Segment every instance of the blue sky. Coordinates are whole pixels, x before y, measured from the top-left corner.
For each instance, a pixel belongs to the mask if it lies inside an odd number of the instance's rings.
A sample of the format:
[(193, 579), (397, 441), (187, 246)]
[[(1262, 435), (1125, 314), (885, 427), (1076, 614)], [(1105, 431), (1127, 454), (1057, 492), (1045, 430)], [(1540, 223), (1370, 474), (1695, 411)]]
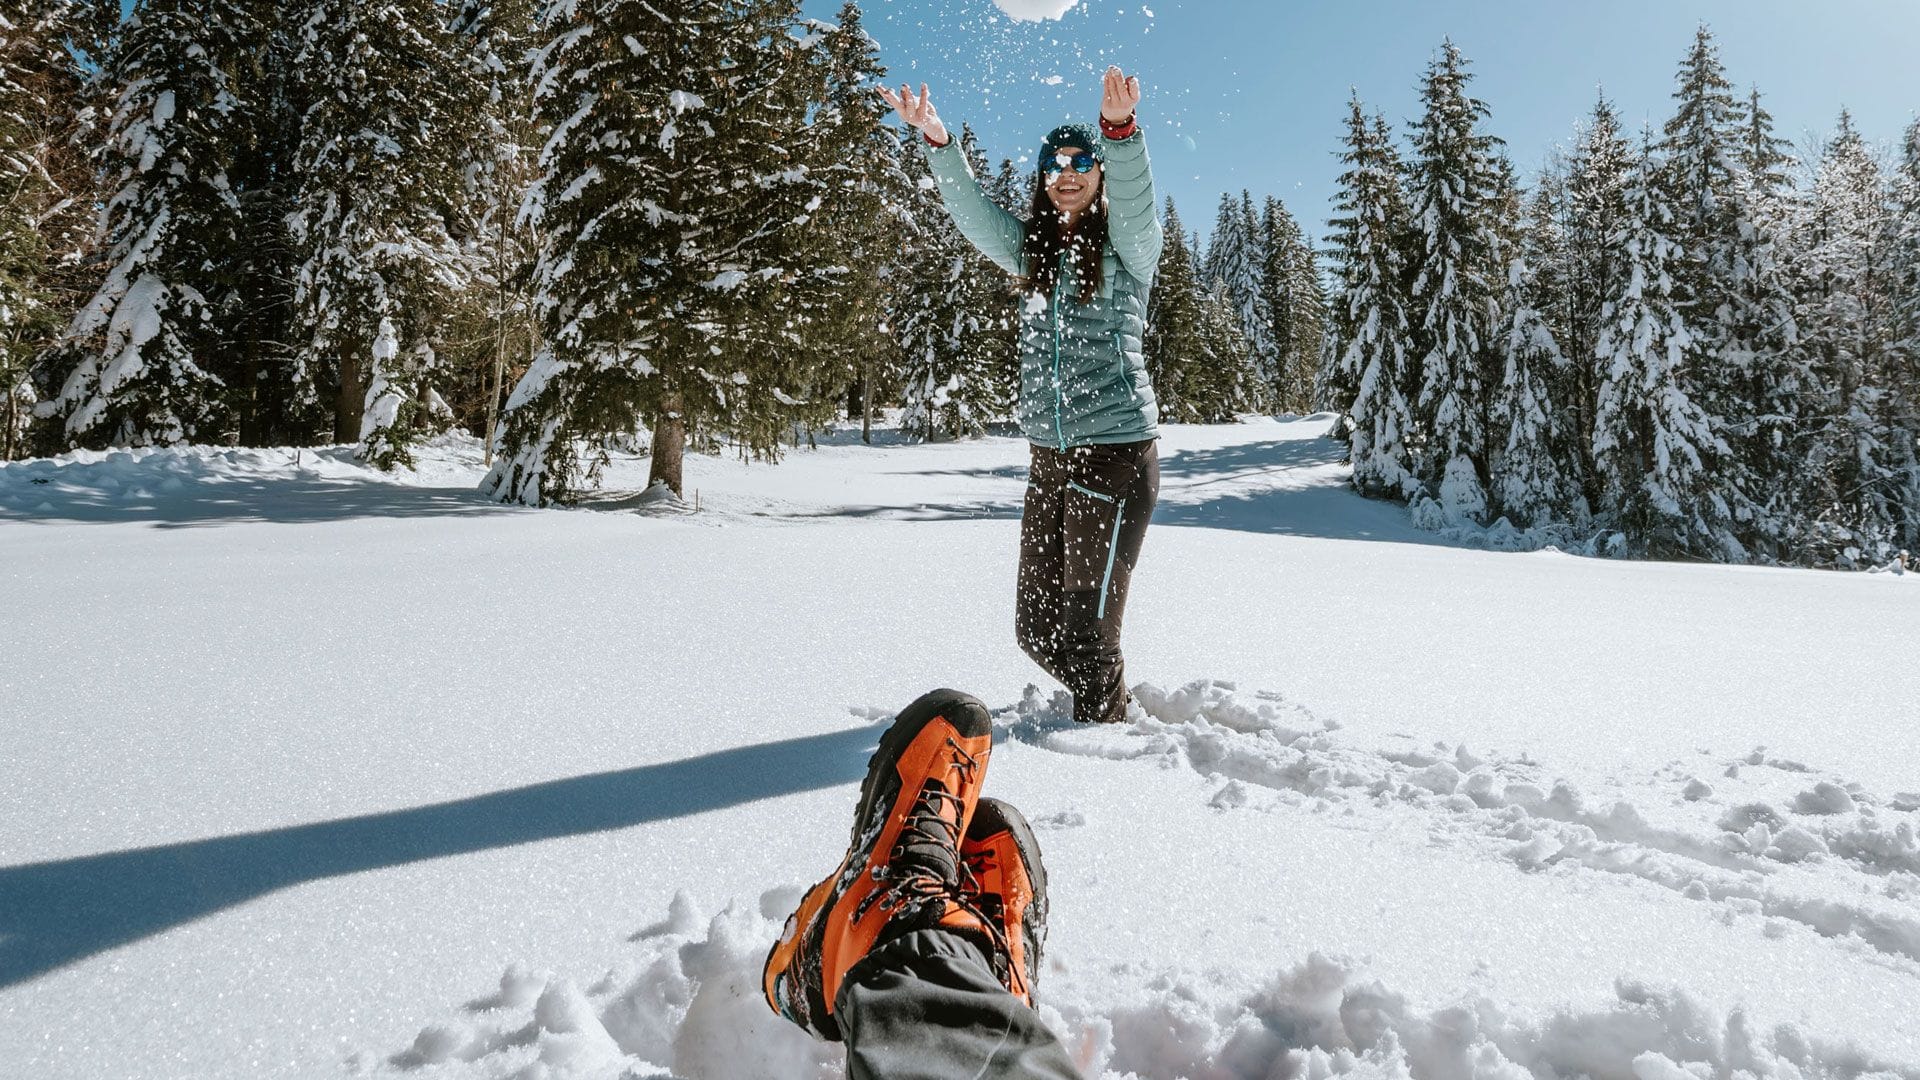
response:
[[(1221, 191), (1246, 189), (1283, 198), (1313, 234), (1321, 234), (1339, 165), (1334, 159), (1350, 87), (1397, 124), (1417, 114), (1417, 80), (1437, 45), (1450, 35), (1473, 62), (1474, 91), (1493, 108), (1489, 131), (1504, 139), (1523, 176), (1530, 176), (1604, 91), (1631, 125), (1662, 123), (1670, 113), (1673, 76), (1699, 22), (1710, 24), (1735, 87), (1757, 84), (1784, 137), (1816, 147), (1845, 105), (1867, 139), (1891, 149), (1920, 106), (1920, 4), (1909, 0), (1609, 0), (1600, 4), (1558, 0), (1378, 0), (1083, 0), (1060, 21), (1013, 23), (986, 0), (865, 0), (866, 23), (897, 81), (929, 82), (944, 120), (972, 122), (992, 159), (1030, 155), (1039, 135), (1063, 117), (1090, 120), (1098, 105), (1098, 73), (1110, 62), (1142, 75), (1148, 93), (1142, 106), (1161, 193), (1173, 195), (1188, 226), (1209, 229)], [(841, 0), (805, 0), (807, 15), (831, 18)]]

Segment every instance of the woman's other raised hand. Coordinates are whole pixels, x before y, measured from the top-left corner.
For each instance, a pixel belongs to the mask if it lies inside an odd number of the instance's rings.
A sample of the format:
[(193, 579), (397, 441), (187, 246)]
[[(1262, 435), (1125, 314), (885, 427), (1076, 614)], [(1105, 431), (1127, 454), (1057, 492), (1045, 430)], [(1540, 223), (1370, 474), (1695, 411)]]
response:
[(934, 144), (944, 146), (949, 140), (949, 136), (931, 101), (930, 93), (926, 84), (922, 84), (917, 98), (908, 85), (903, 84), (897, 93), (885, 87), (878, 88), (878, 92), (883, 99), (906, 123), (919, 130)]
[(1104, 75), (1101, 114), (1102, 118), (1112, 124), (1120, 124), (1135, 115), (1142, 96), (1140, 81), (1137, 76), (1126, 76), (1118, 65), (1108, 67)]

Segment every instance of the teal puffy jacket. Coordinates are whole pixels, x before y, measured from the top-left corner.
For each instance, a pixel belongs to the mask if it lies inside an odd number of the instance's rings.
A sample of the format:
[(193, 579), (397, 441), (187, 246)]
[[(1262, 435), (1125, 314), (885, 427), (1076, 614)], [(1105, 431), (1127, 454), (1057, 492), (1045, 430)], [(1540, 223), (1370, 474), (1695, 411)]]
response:
[[(1092, 304), (1079, 304), (1064, 268), (1054, 293), (1044, 304), (1022, 302), (1019, 313), (1020, 392), (1016, 418), (1029, 441), (1062, 450), (1078, 445), (1131, 443), (1158, 438), (1158, 409), (1142, 353), (1149, 293), (1164, 242), (1143, 135), (1137, 128), (1126, 140), (1103, 139), (1105, 195), (1108, 201), (1109, 235), (1104, 253), (1101, 290)], [(937, 148), (920, 139), (945, 204), (961, 234), (1007, 273), (1024, 277), (1024, 222), (991, 200), (975, 179), (956, 138)]]

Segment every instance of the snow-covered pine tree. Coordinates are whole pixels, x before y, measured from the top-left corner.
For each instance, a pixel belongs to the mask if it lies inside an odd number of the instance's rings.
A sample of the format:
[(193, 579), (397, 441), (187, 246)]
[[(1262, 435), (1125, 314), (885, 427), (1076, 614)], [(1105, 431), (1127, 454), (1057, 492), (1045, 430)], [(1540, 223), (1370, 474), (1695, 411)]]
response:
[(533, 177), (542, 136), (532, 110), (530, 55), (534, 25), (534, 0), (457, 0), (451, 26), (455, 59), (464, 67), (472, 99), (453, 103), (456, 110), (448, 125), (461, 184), (452, 232), (460, 244), (466, 284), (453, 298), (440, 355), (444, 380), (437, 387), (460, 422), (489, 433), (495, 426), (508, 382), (537, 348), (539, 331), (526, 272), (537, 254), (539, 238), (519, 212)]
[(361, 457), (383, 468), (410, 462), (410, 446), (426, 434), (430, 422), (428, 374), (434, 365), (436, 317), (453, 292), (466, 286), (468, 265), (449, 229), (463, 185), (457, 173), (462, 112), (479, 94), (465, 65), (448, 63), (455, 50), (447, 15), (436, 0), (306, 0), (298, 6), (297, 98), (306, 105), (294, 166), (300, 180), (292, 231), (297, 258), (295, 309), (309, 333), (296, 355), (296, 367), (335, 401), (335, 441), (357, 443)]
[(1566, 289), (1559, 330), (1563, 354), (1569, 360), (1567, 393), (1556, 396), (1570, 416), (1571, 447), (1575, 461), (1571, 473), (1583, 478), (1588, 502), (1598, 506), (1602, 496), (1592, 456), (1598, 390), (1606, 369), (1596, 361), (1606, 305), (1623, 290), (1624, 254), (1615, 244), (1627, 221), (1626, 193), (1635, 165), (1634, 152), (1622, 133), (1617, 112), (1603, 96), (1578, 132), (1567, 166), (1564, 224), (1560, 231)]
[(1518, 526), (1527, 527), (1582, 518), (1584, 507), (1577, 480), (1570, 470), (1576, 463), (1566, 459), (1568, 414), (1554, 398), (1554, 388), (1566, 385), (1560, 375), (1568, 365), (1543, 311), (1544, 303), (1535, 289), (1543, 277), (1529, 274), (1524, 258), (1516, 258), (1510, 267), (1500, 345), (1504, 354), (1504, 375), (1498, 415), (1504, 438), (1497, 459), (1492, 493), (1496, 511)]
[(1772, 195), (1780, 194), (1792, 185), (1788, 171), (1796, 164), (1790, 149), (1790, 141), (1775, 134), (1773, 116), (1763, 106), (1759, 87), (1751, 86), (1742, 124), (1743, 137), (1739, 141), (1736, 152), (1736, 163), (1748, 189)]
[(1464, 461), (1482, 486), (1488, 478), (1491, 414), (1499, 372), (1495, 335), (1496, 306), (1501, 285), (1499, 140), (1480, 131), (1489, 108), (1467, 94), (1468, 62), (1449, 39), (1429, 65), (1422, 85), (1423, 117), (1414, 126), (1414, 158), (1409, 167), (1414, 224), (1418, 234), (1412, 291), (1413, 338), (1423, 378), (1417, 405), (1429, 442), (1415, 463), (1419, 476), (1431, 484), (1449, 474), (1464, 483)]
[(1329, 239), (1336, 287), (1330, 299), (1326, 344), (1330, 356), (1323, 369), (1341, 373), (1330, 405), (1349, 415), (1353, 485), (1364, 494), (1409, 499), (1420, 489), (1412, 464), (1420, 445), (1410, 394), (1418, 380), (1407, 350), (1409, 334), (1403, 243), (1409, 225), (1399, 183), (1400, 167), (1383, 121), (1367, 119), (1357, 95), (1350, 100), (1345, 151)]
[(1597, 401), (1593, 456), (1602, 500), (1598, 510), (1608, 524), (1622, 532), (1626, 551), (1663, 556), (1703, 556), (1737, 560), (1744, 554), (1726, 526), (1730, 513), (1717, 492), (1713, 474), (1729, 452), (1709, 419), (1689, 394), (1685, 366), (1695, 356), (1691, 327), (1677, 296), (1673, 268), (1680, 251), (1669, 233), (1677, 219), (1656, 176), (1649, 132), (1626, 193), (1627, 218), (1615, 242), (1622, 259), (1619, 291), (1605, 307), (1597, 353), (1603, 371)]
[(1307, 412), (1313, 408), (1312, 392), (1320, 376), (1327, 315), (1327, 299), (1317, 251), (1310, 236), (1303, 234), (1294, 245), (1292, 263), (1294, 278), (1289, 334), (1290, 344), (1282, 365), (1290, 374), (1286, 382), (1292, 398), (1280, 407), (1295, 412)]
[(310, 444), (332, 433), (331, 401), (323, 407), (315, 387), (302, 377), (297, 355), (305, 333), (294, 304), (297, 258), (290, 224), (300, 181), (293, 167), (300, 137), (302, 108), (297, 104), (298, 76), (294, 59), (299, 49), (297, 12), (285, 11), (268, 20), (257, 51), (243, 69), (243, 80), (252, 87), (247, 110), (235, 120), (244, 126), (243, 145), (229, 172), (239, 205), (246, 244), (231, 254), (234, 288), (227, 293), (218, 320), (227, 335), (222, 347), (233, 370), (231, 391), (240, 443), (253, 446)]
[(1202, 287), (1209, 293), (1220, 289), (1233, 315), (1255, 364), (1263, 371), (1257, 398), (1247, 403), (1248, 408), (1264, 408), (1270, 395), (1267, 391), (1277, 380), (1270, 330), (1262, 316), (1259, 303), (1264, 251), (1250, 192), (1243, 190), (1239, 198), (1223, 193), (1203, 267)]
[(1260, 376), (1252, 407), (1277, 411), (1276, 398), (1273, 392), (1282, 363), (1274, 341), (1271, 323), (1261, 301), (1261, 290), (1268, 253), (1260, 218), (1249, 190), (1242, 189), (1239, 211), (1239, 230), (1246, 239), (1247, 264), (1238, 283), (1230, 285), (1229, 295), (1233, 298), (1238, 323), (1246, 340), (1251, 363)]
[(1888, 389), (1895, 380), (1893, 276), (1888, 242), (1889, 194), (1876, 161), (1844, 111), (1835, 136), (1828, 142), (1805, 206), (1794, 266), (1799, 280), (1799, 327), (1813, 382), (1805, 422), (1808, 491), (1803, 501), (1813, 529), (1803, 555), (1817, 562), (1844, 565), (1888, 558), (1901, 539), (1908, 458)]
[(1247, 264), (1248, 238), (1239, 231), (1239, 202), (1229, 193), (1223, 193), (1220, 198), (1212, 234), (1207, 240), (1201, 261), (1202, 271), (1201, 284), (1209, 291)]
[(996, 171), (990, 175), (983, 173), (981, 178), (990, 198), (1013, 214), (1024, 219), (1030, 213), (1030, 203), (1033, 190), (1032, 174), (1022, 171), (1011, 158), (1003, 158)]
[(874, 90), (886, 81), (878, 46), (863, 28), (861, 10), (856, 0), (846, 0), (817, 51), (826, 63), (825, 101), (812, 120), (820, 134), (818, 175), (826, 187), (826, 202), (815, 214), (823, 235), (822, 258), (838, 269), (835, 286), (819, 299), (824, 301), (822, 316), (814, 322), (816, 343), (831, 346), (847, 370), (849, 418), (859, 416), (863, 440), (870, 441), (875, 394), (889, 395), (901, 382), (900, 355), (893, 338), (883, 331), (886, 294), (902, 244), (902, 219), (911, 183), (903, 165), (906, 152), (896, 129), (882, 123), (884, 106)]
[(1799, 412), (1808, 382), (1803, 353), (1799, 348), (1794, 291), (1784, 245), (1790, 241), (1792, 207), (1787, 169), (1793, 164), (1782, 140), (1773, 135), (1772, 120), (1755, 88), (1749, 95), (1734, 195), (1738, 209), (1728, 253), (1729, 291), (1717, 312), (1722, 362), (1726, 365), (1737, 423), (1726, 432), (1745, 495), (1734, 507), (1743, 544), (1758, 557), (1781, 558), (1798, 527), (1795, 495), (1806, 488), (1798, 474), (1805, 461), (1804, 446), (1797, 443)]
[[(1520, 238), (1521, 280), (1515, 281), (1510, 270), (1507, 298), (1503, 302), (1502, 344), (1506, 360), (1501, 422), (1507, 445), (1502, 455), (1517, 453), (1514, 432), (1521, 397), (1530, 396), (1547, 404), (1544, 451), (1557, 482), (1543, 485), (1559, 497), (1553, 516), (1562, 521), (1584, 522), (1589, 515), (1584, 472), (1589, 459), (1592, 432), (1580, 426), (1580, 416), (1570, 405), (1595, 367), (1591, 356), (1569, 356), (1567, 344), (1574, 289), (1567, 232), (1569, 223), (1568, 160), (1557, 153), (1551, 156), (1531, 189)], [(1554, 343), (1551, 356), (1542, 346), (1521, 359), (1546, 360), (1529, 366), (1539, 388), (1521, 394), (1514, 363), (1516, 349), (1544, 335)], [(1496, 472), (1511, 474), (1523, 471), (1502, 461)], [(1497, 483), (1494, 498), (1497, 503), (1505, 499)], [(1535, 440), (1531, 431), (1520, 442)], [(1537, 329), (1525, 325), (1537, 319)]]
[[(1567, 210), (1567, 183), (1566, 158), (1556, 150), (1549, 156), (1526, 197), (1517, 252), (1525, 264), (1526, 290), (1538, 315), (1558, 343), (1565, 342), (1570, 289), (1568, 247), (1566, 240)], [(1508, 297), (1512, 298), (1511, 262), (1508, 281)], [(1510, 316), (1513, 308), (1503, 301), (1502, 310)], [(1563, 358), (1567, 349), (1560, 345)]]
[(1906, 483), (1902, 501), (1902, 534), (1900, 542), (1911, 555), (1920, 554), (1920, 120), (1914, 121), (1905, 131), (1893, 186), (1893, 212), (1889, 225), (1890, 266), (1894, 300), (1892, 342), (1889, 359), (1892, 380), (1889, 386), (1900, 448), (1905, 460)]
[(79, 146), (89, 112), (83, 98), (90, 86), (75, 50), (95, 51), (98, 47), (86, 39), (87, 24), (78, 5), (65, 0), (46, 0), (0, 9), (0, 462), (30, 453), (28, 424), (39, 395), (33, 380), (35, 360), (56, 338), (72, 305), (79, 303), (81, 251), (91, 239), (91, 171)]
[[(1675, 215), (1671, 236), (1677, 247), (1674, 265), (1675, 297), (1692, 330), (1691, 354), (1683, 365), (1690, 400), (1705, 413), (1722, 439), (1736, 444), (1755, 428), (1753, 403), (1748, 400), (1738, 345), (1730, 343), (1725, 318), (1733, 309), (1740, 276), (1733, 250), (1749, 217), (1740, 197), (1737, 168), (1743, 137), (1743, 117), (1709, 29), (1703, 23), (1676, 75), (1676, 113), (1666, 122), (1658, 148), (1663, 158), (1659, 179)], [(1715, 476), (1719, 497), (1735, 520), (1746, 523), (1755, 517), (1751, 498), (1759, 482), (1744, 472), (1744, 459), (1735, 455)]]
[(1223, 282), (1218, 284), (1200, 299), (1196, 362), (1189, 366), (1183, 383), (1180, 403), (1184, 421), (1205, 423), (1231, 423), (1238, 413), (1253, 410), (1265, 397), (1262, 378), (1256, 370), (1236, 307)]
[(591, 480), (606, 459), (593, 450), (583, 463), (580, 441), (652, 428), (651, 482), (681, 492), (685, 445), (715, 445), (723, 434), (748, 455), (772, 458), (794, 425), (836, 402), (805, 397), (840, 367), (809, 338), (817, 298), (839, 276), (811, 253), (823, 241), (812, 216), (827, 200), (806, 115), (824, 96), (824, 64), (813, 54), (820, 36), (796, 37), (796, 5), (781, 0), (546, 0), (541, 9), (535, 96), (542, 120), (553, 127), (527, 211), (546, 236), (534, 273), (544, 346), (511, 395), (498, 431), (499, 454), (481, 489), (500, 500), (537, 504), (567, 498)]
[(105, 280), (72, 320), (52, 362), (65, 373), (58, 395), (37, 407), (37, 414), (62, 424), (65, 444), (135, 446), (226, 440), (233, 432), (227, 380), (222, 378), (222, 333), (214, 318), (224, 291), (232, 287), (232, 257), (247, 241), (228, 171), (236, 157), (239, 126), (251, 102), (235, 71), (250, 57), (260, 38), (257, 6), (219, 0), (211, 3), (155, 0), (140, 5), (121, 29), (103, 76), (118, 90), (100, 159), (106, 194), (97, 238), (108, 269)]
[(1257, 369), (1271, 373), (1270, 397), (1275, 410), (1303, 413), (1311, 410), (1320, 361), (1324, 298), (1312, 251), (1299, 226), (1280, 199), (1268, 196), (1264, 202), (1259, 224), (1259, 280), (1256, 294), (1257, 322), (1265, 329), (1265, 357), (1259, 353), (1260, 343), (1254, 341)]
[(1143, 353), (1159, 405), (1163, 422), (1196, 422), (1201, 416), (1201, 405), (1189, 401), (1189, 384), (1203, 396), (1208, 377), (1198, 369), (1204, 360), (1202, 299), (1191, 243), (1172, 199), (1167, 197), (1164, 221), (1165, 242), (1150, 301)]
[[(1005, 413), (1016, 375), (1008, 378), (1006, 354), (1012, 347), (1008, 337), (1013, 302), (1004, 273), (987, 261), (959, 234), (938, 195), (922, 155), (908, 156), (916, 196), (903, 249), (908, 257), (901, 265), (902, 280), (891, 296), (893, 306), (889, 316), (902, 352), (905, 381), (903, 428), (915, 438), (970, 437), (982, 433), (990, 420)], [(985, 169), (970, 128), (963, 128), (963, 145), (974, 168)]]
[[(996, 359), (999, 376), (997, 384), (1002, 415), (1010, 414), (1020, 376), (1019, 367), (1018, 324), (1014, 285), (968, 244), (966, 254), (982, 272), (990, 274), (992, 313), (985, 326), (990, 352)], [(1012, 159), (1004, 157), (987, 187), (990, 197), (1023, 220), (1030, 215), (1037, 188), (1037, 177), (1034, 171), (1024, 169)]]

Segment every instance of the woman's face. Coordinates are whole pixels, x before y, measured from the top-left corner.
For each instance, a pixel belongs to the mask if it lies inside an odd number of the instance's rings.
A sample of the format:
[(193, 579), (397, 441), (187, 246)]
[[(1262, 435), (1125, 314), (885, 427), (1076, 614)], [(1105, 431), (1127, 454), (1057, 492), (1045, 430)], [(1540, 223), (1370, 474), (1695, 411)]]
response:
[(1081, 165), (1088, 163), (1091, 159), (1082, 147), (1063, 147), (1058, 152), (1053, 162), (1043, 163), (1047, 194), (1055, 209), (1062, 214), (1076, 217), (1091, 206), (1098, 195), (1103, 169), (1097, 161), (1091, 162), (1091, 170), (1083, 173), (1076, 169), (1074, 159), (1079, 157)]

